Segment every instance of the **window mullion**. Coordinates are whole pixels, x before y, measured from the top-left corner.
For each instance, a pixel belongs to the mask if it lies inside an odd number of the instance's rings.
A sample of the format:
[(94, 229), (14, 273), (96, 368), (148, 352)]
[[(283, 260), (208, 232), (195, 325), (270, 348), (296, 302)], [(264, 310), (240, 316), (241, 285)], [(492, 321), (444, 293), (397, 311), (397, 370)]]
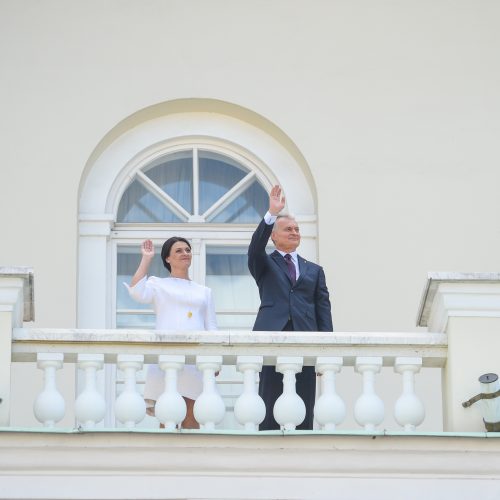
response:
[(256, 175), (255, 172), (250, 172), (242, 179), (230, 190), (226, 193), (214, 203), (211, 207), (207, 209), (203, 216), (207, 220), (216, 215), (225, 208), (247, 188), (254, 179)]
[(136, 174), (137, 179), (144, 187), (161, 201), (169, 208), (179, 217), (182, 219), (187, 220), (189, 219), (190, 215), (187, 211), (170, 196), (148, 177), (142, 172), (138, 171)]
[(193, 151), (193, 212), (194, 216), (199, 216), (199, 159), (198, 148), (194, 148)]

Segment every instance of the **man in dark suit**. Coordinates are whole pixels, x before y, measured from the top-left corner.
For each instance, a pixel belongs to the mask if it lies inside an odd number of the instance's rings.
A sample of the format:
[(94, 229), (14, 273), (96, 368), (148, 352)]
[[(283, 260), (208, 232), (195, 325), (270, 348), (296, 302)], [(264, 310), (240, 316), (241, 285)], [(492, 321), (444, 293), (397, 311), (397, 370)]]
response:
[[(275, 186), (271, 189), (269, 209), (254, 233), (248, 251), (248, 264), (250, 272), (258, 285), (261, 303), (254, 326), (253, 331), (333, 331), (330, 300), (323, 269), (316, 264), (307, 261), (298, 255), (296, 250), (300, 243), (300, 232), (297, 223), (293, 217), (279, 214), (286, 204), (280, 186)], [(272, 414), (275, 400), (281, 395), (283, 387), (283, 375), (276, 372), (274, 366), (264, 366), (260, 377), (259, 392), (266, 405), (266, 417), (260, 426), (260, 430), (280, 429)], [(306, 416), (304, 422), (296, 429), (312, 429), (316, 381), (314, 367), (304, 367), (302, 372), (297, 375), (297, 393), (303, 399), (306, 406)], [(270, 254), (265, 253), (270, 236), (275, 246), (276, 250)]]

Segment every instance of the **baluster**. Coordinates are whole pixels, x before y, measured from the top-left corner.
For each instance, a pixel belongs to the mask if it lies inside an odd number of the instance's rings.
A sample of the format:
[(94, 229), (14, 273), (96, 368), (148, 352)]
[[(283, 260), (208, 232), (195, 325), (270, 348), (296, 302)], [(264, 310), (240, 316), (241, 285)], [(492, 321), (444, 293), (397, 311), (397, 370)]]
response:
[(354, 414), (356, 420), (359, 425), (364, 426), (365, 430), (370, 432), (374, 431), (376, 426), (380, 424), (384, 418), (384, 403), (376, 393), (374, 388), (375, 374), (379, 372), (382, 366), (383, 361), (381, 357), (357, 357), (355, 365), (356, 372), (361, 373), (363, 377), (363, 393), (355, 403)]
[(261, 371), (263, 363), (263, 356), (237, 356), (237, 370), (243, 373), (244, 381), (243, 392), (236, 401), (234, 409), (234, 414), (239, 423), (245, 426), (245, 430), (250, 431), (257, 431), (260, 423), (264, 420), (266, 411), (265, 405), (263, 399), (259, 396), (256, 386), (256, 373)]
[(186, 416), (187, 408), (185, 400), (179, 393), (177, 387), (178, 372), (182, 369), (185, 363), (185, 356), (181, 355), (160, 355), (158, 364), (165, 373), (165, 390), (156, 402), (155, 409), (155, 415), (164, 425), (165, 429), (171, 431), (175, 430), (182, 422)]
[(334, 431), (337, 425), (344, 420), (346, 412), (345, 404), (336, 392), (335, 383), (336, 373), (340, 373), (343, 363), (343, 357), (318, 357), (316, 363), (316, 371), (322, 375), (321, 380), (321, 388), (322, 386), (321, 396), (317, 399), (314, 410), (315, 420), (321, 425), (323, 430), (330, 431)]
[(143, 420), (146, 414), (146, 405), (141, 395), (137, 392), (136, 381), (136, 373), (142, 368), (144, 360), (144, 355), (117, 355), (117, 362), (118, 368), (124, 372), (125, 379), (123, 392), (117, 398), (115, 404), (115, 413), (117, 418), (121, 422), (128, 428), (133, 428), (138, 423)]
[(81, 422), (84, 429), (91, 429), (95, 427), (96, 423), (100, 422), (104, 417), (106, 409), (104, 397), (97, 391), (97, 370), (102, 369), (104, 361), (104, 354), (78, 354), (78, 367), (84, 371), (85, 383), (84, 389), (77, 398), (75, 402), (75, 414), (78, 421)]
[(419, 372), (422, 365), (422, 358), (403, 357), (399, 357), (395, 359), (394, 371), (401, 374), (403, 379), (403, 393), (396, 402), (394, 410), (395, 419), (399, 425), (403, 426), (405, 431), (414, 431), (416, 427), (422, 423), (425, 417), (425, 410), (421, 401), (416, 395), (414, 387), (414, 374)]
[(284, 430), (293, 430), (304, 421), (306, 414), (306, 410), (304, 402), (296, 393), (296, 378), (295, 374), (301, 371), (303, 364), (303, 357), (277, 357), (276, 370), (283, 374), (283, 392), (276, 401), (274, 406), (273, 413), (275, 419)]
[(65, 411), (65, 402), (62, 396), (56, 386), (56, 370), (60, 369), (63, 365), (64, 354), (60, 353), (39, 353), (37, 356), (37, 367), (44, 371), (44, 389), (37, 397), (34, 403), (34, 412), (35, 416), (39, 422), (43, 423), (45, 427), (52, 427), (64, 417)]
[(215, 372), (220, 370), (223, 360), (222, 356), (196, 356), (196, 363), (197, 367), (203, 374), (203, 392), (196, 400), (194, 406), (194, 415), (199, 424), (201, 429), (211, 431), (215, 429), (215, 425), (223, 420), (225, 413), (225, 406), (221, 396), (216, 389)]

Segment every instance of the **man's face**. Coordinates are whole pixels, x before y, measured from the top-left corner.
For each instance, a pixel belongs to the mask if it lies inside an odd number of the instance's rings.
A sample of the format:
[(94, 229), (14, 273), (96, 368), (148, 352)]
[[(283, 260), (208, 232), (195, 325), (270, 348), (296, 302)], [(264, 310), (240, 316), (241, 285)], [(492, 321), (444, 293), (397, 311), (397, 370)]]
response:
[(296, 250), (300, 243), (300, 234), (299, 227), (295, 219), (287, 217), (284, 217), (277, 219), (274, 225), (271, 237), (277, 249), (288, 253)]

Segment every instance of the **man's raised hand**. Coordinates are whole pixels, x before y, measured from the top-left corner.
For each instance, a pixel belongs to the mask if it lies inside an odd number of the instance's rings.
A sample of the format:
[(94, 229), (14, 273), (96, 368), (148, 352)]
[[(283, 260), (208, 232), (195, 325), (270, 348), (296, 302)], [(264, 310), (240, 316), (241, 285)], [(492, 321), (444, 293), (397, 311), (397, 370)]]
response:
[(269, 202), (269, 213), (274, 216), (278, 215), (285, 206), (285, 198), (282, 194), (282, 188), (278, 185), (274, 185), (270, 193)]

